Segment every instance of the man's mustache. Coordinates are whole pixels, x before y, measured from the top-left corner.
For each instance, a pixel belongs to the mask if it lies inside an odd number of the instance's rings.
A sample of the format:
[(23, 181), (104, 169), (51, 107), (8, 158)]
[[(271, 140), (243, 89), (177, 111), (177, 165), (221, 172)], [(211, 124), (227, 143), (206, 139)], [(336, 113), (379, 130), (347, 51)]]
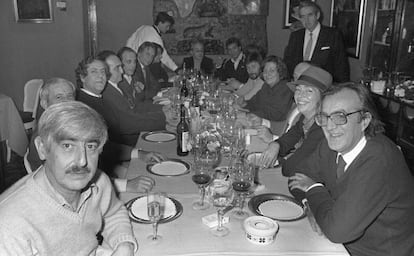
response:
[(75, 174), (82, 173), (89, 173), (92, 171), (87, 167), (81, 167), (77, 166), (73, 166), (66, 170), (67, 175), (68, 174), (73, 173)]

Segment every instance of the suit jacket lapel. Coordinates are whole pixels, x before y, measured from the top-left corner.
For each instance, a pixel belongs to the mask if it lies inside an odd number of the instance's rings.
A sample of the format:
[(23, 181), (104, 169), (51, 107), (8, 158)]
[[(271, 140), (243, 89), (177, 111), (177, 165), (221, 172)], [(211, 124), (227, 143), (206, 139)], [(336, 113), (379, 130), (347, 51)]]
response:
[(314, 50), (313, 54), (312, 55), (312, 60), (315, 61), (314, 57), (316, 57), (320, 56), (321, 49), (323, 46), (327, 46), (325, 45), (326, 35), (326, 31), (322, 25), (321, 27), (316, 44)]

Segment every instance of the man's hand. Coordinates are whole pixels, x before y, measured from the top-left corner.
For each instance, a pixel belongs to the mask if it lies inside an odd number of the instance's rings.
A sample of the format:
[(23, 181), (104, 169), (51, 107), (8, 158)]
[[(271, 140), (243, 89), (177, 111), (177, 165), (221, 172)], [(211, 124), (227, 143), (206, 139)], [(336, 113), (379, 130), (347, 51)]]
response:
[(270, 143), (265, 151), (263, 151), (261, 159), (261, 165), (265, 167), (271, 167), (271, 166), (275, 161), (277, 159), (280, 147), (280, 146), (277, 142), (274, 142)]
[(126, 190), (128, 192), (137, 193), (143, 193), (149, 191), (153, 190), (152, 189), (155, 185), (155, 181), (151, 177), (145, 176), (139, 176), (135, 178), (127, 181), (127, 185)]
[(160, 153), (155, 152), (151, 152), (143, 150), (139, 150), (138, 154), (138, 158), (143, 161), (147, 163), (160, 162), (165, 160), (166, 158), (165, 156)]
[(112, 256), (133, 256), (134, 254), (134, 246), (132, 243), (128, 242), (124, 242), (120, 244), (119, 244), (116, 249), (113, 253)]
[(300, 173), (296, 173), (296, 174), (290, 177), (289, 178), (288, 185), (291, 190), (294, 189), (298, 189), (303, 191), (306, 192), (308, 188), (316, 183), (316, 182), (304, 174)]
[(264, 142), (269, 143), (273, 141), (273, 135), (267, 127), (263, 126), (260, 126), (256, 128), (258, 132), (258, 137), (264, 141)]
[(252, 113), (248, 113), (246, 116), (250, 123), (251, 123), (252, 127), (254, 127), (261, 126), (262, 124), (262, 118), (261, 118), (256, 115)]
[(230, 80), (229, 78), (227, 82), (228, 86), (229, 86), (234, 90), (238, 90), (242, 84), (243, 83), (241, 83), (237, 80), (234, 78), (230, 78)]

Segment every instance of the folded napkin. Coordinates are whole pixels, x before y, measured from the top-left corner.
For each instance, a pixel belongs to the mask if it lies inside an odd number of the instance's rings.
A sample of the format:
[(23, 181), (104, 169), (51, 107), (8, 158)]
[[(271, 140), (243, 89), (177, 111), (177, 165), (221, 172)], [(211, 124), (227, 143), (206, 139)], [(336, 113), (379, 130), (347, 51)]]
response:
[[(136, 199), (133, 203), (130, 209), (131, 212), (134, 217), (145, 220), (149, 220), (149, 219), (147, 211), (147, 196), (143, 196), (143, 197)], [(171, 217), (175, 215), (177, 211), (174, 202), (169, 198), (165, 198), (164, 209), (163, 215), (162, 218), (163, 219)]]

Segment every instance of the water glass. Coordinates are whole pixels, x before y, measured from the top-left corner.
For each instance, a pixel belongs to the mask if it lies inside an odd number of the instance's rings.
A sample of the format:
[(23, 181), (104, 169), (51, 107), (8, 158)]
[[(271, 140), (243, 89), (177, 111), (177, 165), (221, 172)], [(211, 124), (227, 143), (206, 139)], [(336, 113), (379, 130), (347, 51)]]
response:
[(165, 193), (157, 192), (149, 192), (147, 195), (147, 211), (149, 219), (152, 224), (153, 230), (153, 234), (147, 237), (147, 239), (151, 241), (153, 243), (158, 243), (162, 240), (161, 236), (157, 234), (158, 232), (158, 222), (162, 217), (164, 213), (165, 205), (165, 201), (166, 197)]

